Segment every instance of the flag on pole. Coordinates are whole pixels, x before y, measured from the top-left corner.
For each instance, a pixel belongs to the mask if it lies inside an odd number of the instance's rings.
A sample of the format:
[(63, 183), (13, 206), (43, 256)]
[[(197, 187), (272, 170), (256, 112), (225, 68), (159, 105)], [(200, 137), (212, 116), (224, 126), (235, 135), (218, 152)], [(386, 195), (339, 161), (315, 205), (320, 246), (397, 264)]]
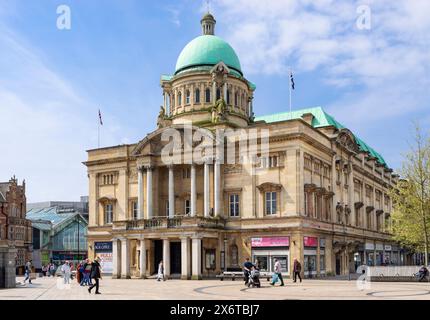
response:
[(102, 117), (100, 109), (99, 110), (99, 115), (100, 125), (103, 125)]
[(291, 86), (292, 90), (295, 90), (295, 84), (293, 75), (292, 71), (290, 72)]

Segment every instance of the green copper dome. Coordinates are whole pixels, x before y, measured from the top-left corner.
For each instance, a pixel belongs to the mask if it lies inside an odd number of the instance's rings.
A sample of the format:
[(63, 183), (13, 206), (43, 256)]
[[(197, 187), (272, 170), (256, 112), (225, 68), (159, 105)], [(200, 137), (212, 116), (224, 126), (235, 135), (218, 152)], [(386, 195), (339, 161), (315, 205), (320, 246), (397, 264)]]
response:
[(203, 35), (196, 38), (186, 45), (186, 46), (182, 51), (177, 61), (175, 74), (190, 68), (201, 66), (214, 66), (222, 61), (230, 68), (238, 72), (242, 75), (241, 67), (239, 59), (233, 48), (229, 44), (219, 37), (212, 35)]

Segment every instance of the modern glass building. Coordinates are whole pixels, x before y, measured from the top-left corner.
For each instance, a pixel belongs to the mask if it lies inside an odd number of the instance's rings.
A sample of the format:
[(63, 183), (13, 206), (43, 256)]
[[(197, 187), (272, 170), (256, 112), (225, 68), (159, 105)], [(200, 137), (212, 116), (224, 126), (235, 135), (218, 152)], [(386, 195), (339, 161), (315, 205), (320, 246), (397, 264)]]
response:
[(87, 230), (88, 222), (80, 213), (72, 209), (62, 209), (57, 206), (45, 208), (33, 209), (27, 212), (27, 219), (32, 220), (33, 234), (33, 246), (34, 250), (33, 257), (33, 263), (37, 269), (50, 262), (58, 264), (66, 260), (77, 262), (87, 257)]

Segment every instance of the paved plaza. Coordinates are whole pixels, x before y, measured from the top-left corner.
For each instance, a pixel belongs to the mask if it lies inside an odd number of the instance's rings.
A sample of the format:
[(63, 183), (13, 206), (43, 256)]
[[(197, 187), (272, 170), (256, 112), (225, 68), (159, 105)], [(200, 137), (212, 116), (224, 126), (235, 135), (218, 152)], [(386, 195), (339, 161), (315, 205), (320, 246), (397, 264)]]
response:
[[(282, 287), (277, 286), (273, 287), (263, 279), (261, 288), (246, 288), (242, 281), (227, 281), (211, 280), (193, 281), (171, 280), (164, 282), (158, 282), (152, 279), (142, 280), (135, 279), (127, 280), (116, 280), (109, 278), (101, 279), (101, 295), (88, 294), (87, 287), (81, 287), (74, 280), (69, 288), (62, 286), (62, 278), (38, 278), (31, 284), (19, 284), (17, 288), (0, 290), (0, 300), (18, 300), (23, 299), (34, 300), (161, 300), (260, 300), (317, 300), (321, 299), (340, 300), (408, 299), (413, 300), (430, 300), (430, 283), (371, 283), (369, 288), (358, 289), (356, 281), (338, 280), (307, 280), (302, 283), (292, 283), (290, 279), (286, 281), (286, 286)], [(22, 281), (23, 277), (16, 280)]]

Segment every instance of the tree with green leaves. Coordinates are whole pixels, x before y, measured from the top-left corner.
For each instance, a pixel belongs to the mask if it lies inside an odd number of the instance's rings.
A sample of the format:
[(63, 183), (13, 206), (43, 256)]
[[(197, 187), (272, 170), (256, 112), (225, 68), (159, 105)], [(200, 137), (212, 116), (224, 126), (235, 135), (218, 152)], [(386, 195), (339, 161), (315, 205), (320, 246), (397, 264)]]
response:
[(391, 192), (391, 197), (393, 200), (393, 234), (395, 239), (406, 246), (415, 249), (416, 252), (425, 252), (425, 264), (428, 265), (428, 259), (430, 236), (430, 137), (422, 131), (418, 124), (416, 125), (414, 141), (405, 157), (401, 172), (402, 179)]

